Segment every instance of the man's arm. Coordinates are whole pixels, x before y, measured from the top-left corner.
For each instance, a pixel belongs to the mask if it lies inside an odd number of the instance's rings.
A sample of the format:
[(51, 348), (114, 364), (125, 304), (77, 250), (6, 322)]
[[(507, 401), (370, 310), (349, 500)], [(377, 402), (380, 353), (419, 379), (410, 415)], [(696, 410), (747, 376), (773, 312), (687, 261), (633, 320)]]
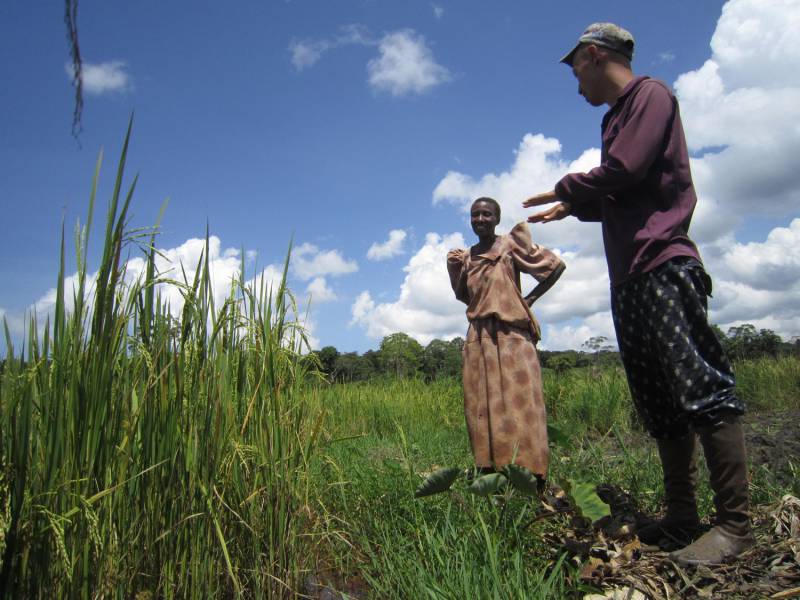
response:
[(560, 204), (528, 217), (529, 222), (551, 222), (572, 215), (583, 221), (601, 221), (599, 202), (604, 198), (634, 185), (645, 177), (651, 166), (663, 150), (664, 138), (675, 109), (675, 101), (667, 89), (659, 82), (648, 80), (640, 84), (640, 88), (629, 101), (632, 102), (625, 121), (606, 151), (606, 158), (601, 165), (585, 173), (572, 173), (565, 176), (557, 183), (554, 190), (534, 196), (523, 202), (525, 208), (547, 204), (561, 200)]
[[(546, 223), (551, 221), (560, 220), (571, 214), (571, 205), (567, 202), (559, 202), (548, 209), (527, 217), (527, 221), (533, 223), (539, 222)], [(529, 198), (523, 202), (523, 207), (528, 208), (548, 204), (559, 200), (554, 191), (550, 191)]]
[(598, 201), (605, 197), (630, 187), (642, 180), (663, 150), (664, 138), (675, 109), (675, 101), (667, 89), (658, 82), (649, 80), (643, 82), (630, 100), (632, 104), (627, 113), (624, 123), (606, 150), (606, 157), (602, 164), (586, 173), (575, 173), (566, 175), (556, 184), (555, 192), (558, 197), (578, 204)]

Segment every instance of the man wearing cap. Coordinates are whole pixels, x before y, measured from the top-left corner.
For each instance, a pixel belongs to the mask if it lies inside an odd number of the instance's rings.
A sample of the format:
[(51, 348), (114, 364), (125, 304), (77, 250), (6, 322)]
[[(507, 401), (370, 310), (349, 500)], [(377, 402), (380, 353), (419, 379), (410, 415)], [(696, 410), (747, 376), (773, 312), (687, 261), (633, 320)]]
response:
[[(664, 83), (631, 72), (634, 42), (631, 33), (611, 23), (596, 23), (588, 27), (572, 50), (561, 59), (578, 79), (578, 92), (593, 106), (609, 105), (602, 122), (601, 165), (587, 172), (566, 174), (552, 190), (524, 201), (525, 208), (556, 202), (552, 207), (529, 217), (527, 221), (546, 223), (573, 216), (582, 221), (601, 221), (611, 287), (611, 305), (617, 339), (633, 400), (646, 428), (656, 440), (663, 469), (667, 510), (664, 518), (637, 531), (642, 542), (653, 544), (676, 539), (683, 545), (695, 541), (669, 555), (683, 564), (715, 564), (738, 556), (754, 544), (748, 511), (748, 486), (744, 440), (739, 418), (745, 407), (735, 394), (733, 371), (707, 318), (707, 298), (711, 293), (711, 281), (703, 268), (698, 251), (687, 233), (696, 201), (678, 102)], [(698, 437), (708, 465), (716, 510), (715, 526), (696, 540), (699, 524), (696, 500)]]

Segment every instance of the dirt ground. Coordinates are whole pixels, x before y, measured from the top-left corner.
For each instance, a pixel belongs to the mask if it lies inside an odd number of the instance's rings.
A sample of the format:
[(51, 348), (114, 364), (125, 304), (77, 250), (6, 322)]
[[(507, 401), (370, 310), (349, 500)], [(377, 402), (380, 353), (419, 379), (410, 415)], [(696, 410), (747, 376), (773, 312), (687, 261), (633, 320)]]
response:
[(795, 469), (800, 471), (800, 411), (785, 411), (782, 412), (758, 413), (747, 415), (745, 419), (747, 448), (750, 460), (753, 465), (767, 465), (780, 483), (786, 485), (796, 478), (792, 470), (792, 462)]
[[(598, 494), (612, 507), (612, 517), (598, 527), (570, 532), (565, 546), (576, 551), (572, 561), (582, 566), (581, 577), (584, 581), (598, 587), (601, 593), (586, 598), (626, 598), (633, 600), (679, 598), (683, 599), (704, 598), (746, 599), (763, 598), (800, 598), (800, 499), (788, 495), (772, 506), (756, 506), (751, 509), (757, 545), (734, 563), (712, 567), (684, 568), (669, 560), (668, 552), (655, 547), (643, 547), (632, 533), (636, 525), (652, 517), (638, 512), (635, 500), (612, 484), (598, 486)], [(750, 414), (745, 420), (745, 433), (750, 461), (753, 466), (767, 465), (776, 482), (783, 486), (790, 486), (795, 478), (795, 470), (800, 468), (800, 411)]]

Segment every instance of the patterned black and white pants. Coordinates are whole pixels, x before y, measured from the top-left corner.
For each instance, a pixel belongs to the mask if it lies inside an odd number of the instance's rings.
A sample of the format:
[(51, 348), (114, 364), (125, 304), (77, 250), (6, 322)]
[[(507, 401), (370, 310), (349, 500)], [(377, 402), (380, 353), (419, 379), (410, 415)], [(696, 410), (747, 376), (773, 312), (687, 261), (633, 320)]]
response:
[(690, 258), (679, 257), (669, 260), (655, 269), (613, 288), (611, 292), (612, 313), (618, 342), (633, 401), (647, 429), (653, 437), (661, 439), (676, 439), (684, 437), (691, 429), (715, 424), (732, 415), (742, 415), (745, 406), (734, 393), (735, 381), (733, 371), (718, 338), (707, 320), (707, 298), (711, 292), (711, 281), (698, 261)]

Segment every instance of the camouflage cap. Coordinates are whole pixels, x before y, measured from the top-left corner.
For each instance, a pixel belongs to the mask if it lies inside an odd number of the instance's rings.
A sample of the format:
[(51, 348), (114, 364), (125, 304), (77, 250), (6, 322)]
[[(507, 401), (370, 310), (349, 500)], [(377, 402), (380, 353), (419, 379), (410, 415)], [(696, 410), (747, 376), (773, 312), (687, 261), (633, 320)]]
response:
[(615, 24), (611, 23), (595, 23), (588, 26), (579, 39), (576, 46), (559, 61), (571, 66), (575, 54), (582, 44), (593, 44), (604, 47), (617, 52), (625, 56), (628, 60), (632, 60), (634, 47), (634, 39), (631, 33)]

